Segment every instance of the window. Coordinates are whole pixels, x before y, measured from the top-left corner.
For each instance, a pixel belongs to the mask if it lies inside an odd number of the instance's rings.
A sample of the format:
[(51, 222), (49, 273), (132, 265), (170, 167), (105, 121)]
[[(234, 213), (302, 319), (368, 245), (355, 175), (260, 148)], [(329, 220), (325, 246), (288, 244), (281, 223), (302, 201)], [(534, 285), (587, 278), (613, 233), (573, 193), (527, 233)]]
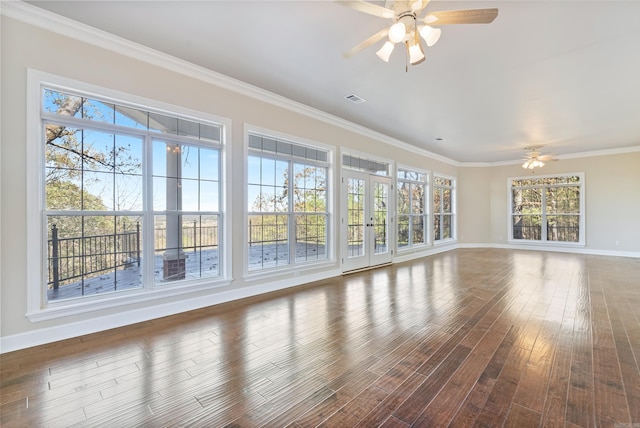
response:
[(398, 218), (397, 244), (399, 249), (404, 249), (427, 244), (427, 190), (428, 174), (406, 169), (398, 168), (398, 195), (397, 206), (398, 211), (397, 220)]
[(511, 238), (515, 240), (549, 242), (582, 243), (584, 233), (581, 233), (584, 217), (582, 210), (583, 205), (582, 176), (578, 174), (569, 175), (510, 179), (511, 219)]
[(434, 237), (434, 242), (441, 241), (455, 238), (454, 223), (455, 189), (455, 179), (434, 175), (433, 195)]
[(247, 172), (248, 252), (248, 272), (262, 271), (266, 269), (300, 265), (327, 259), (328, 227), (327, 184), (329, 160), (329, 150), (255, 134), (249, 134), (249, 148)]
[(40, 253), (44, 259), (42, 276), (37, 282), (44, 288), (38, 308), (83, 299), (90, 302), (102, 296), (128, 291), (140, 293), (195, 284), (209, 285), (225, 276), (221, 262), (223, 257), (222, 164), (224, 128), (220, 123), (173, 114), (161, 113), (122, 101), (94, 95), (38, 82), (41, 130), (37, 151), (39, 155), (34, 164), (40, 164), (43, 199), (39, 202), (43, 228)]

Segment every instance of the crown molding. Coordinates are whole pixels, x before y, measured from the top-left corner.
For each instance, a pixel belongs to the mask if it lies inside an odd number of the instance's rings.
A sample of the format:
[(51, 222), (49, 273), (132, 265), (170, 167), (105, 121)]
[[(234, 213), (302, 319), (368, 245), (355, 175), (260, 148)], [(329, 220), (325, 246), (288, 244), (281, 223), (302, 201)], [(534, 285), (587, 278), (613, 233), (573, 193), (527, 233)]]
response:
[(4, 0), (2, 4), (1, 14), (34, 26), (102, 48), (115, 52), (119, 54), (223, 88), (234, 92), (323, 122), (408, 151), (420, 154), (435, 160), (455, 166), (462, 166), (460, 162), (415, 146), (317, 109), (265, 90), (225, 75), (177, 58), (167, 54), (45, 10), (19, 0)]

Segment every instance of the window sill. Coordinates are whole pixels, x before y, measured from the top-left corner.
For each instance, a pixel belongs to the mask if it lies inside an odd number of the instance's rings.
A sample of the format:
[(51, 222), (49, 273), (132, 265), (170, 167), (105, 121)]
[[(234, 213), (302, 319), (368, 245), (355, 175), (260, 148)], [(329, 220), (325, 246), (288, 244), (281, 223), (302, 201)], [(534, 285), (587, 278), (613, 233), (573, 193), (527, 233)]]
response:
[(218, 279), (211, 282), (198, 282), (193, 284), (177, 286), (169, 288), (161, 288), (150, 290), (141, 289), (114, 293), (89, 300), (77, 299), (51, 303), (47, 307), (37, 310), (32, 310), (26, 313), (26, 317), (32, 322), (38, 322), (71, 316), (106, 309), (147, 302), (151, 302), (155, 300), (177, 296), (186, 296), (191, 293), (215, 289), (229, 286), (233, 279)]
[(451, 238), (448, 239), (436, 241), (434, 242), (434, 246), (450, 245), (453, 244), (457, 243), (457, 239)]
[(294, 266), (279, 267), (257, 271), (251, 271), (245, 274), (243, 279), (248, 282), (284, 276), (293, 274), (294, 276), (315, 270), (322, 269), (326, 269), (330, 267), (335, 267), (336, 263), (335, 260), (328, 260), (315, 263), (315, 262), (299, 264)]
[(509, 239), (508, 242), (509, 244), (520, 245), (532, 245), (536, 246), (557, 247), (571, 247), (576, 248), (585, 247), (585, 244), (582, 242), (573, 242), (551, 241), (525, 240), (515, 239)]

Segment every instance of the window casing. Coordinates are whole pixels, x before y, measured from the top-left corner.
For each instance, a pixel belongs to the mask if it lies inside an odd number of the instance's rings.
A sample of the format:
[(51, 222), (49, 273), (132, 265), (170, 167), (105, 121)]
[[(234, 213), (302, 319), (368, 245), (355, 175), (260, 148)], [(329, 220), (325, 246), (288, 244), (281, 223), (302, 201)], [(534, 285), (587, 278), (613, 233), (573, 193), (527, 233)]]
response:
[(158, 112), (152, 108), (128, 102), (126, 93), (112, 99), (113, 91), (104, 90), (105, 96), (96, 96), (102, 89), (77, 82), (77, 86), (58, 86), (55, 76), (46, 83), (29, 81), (34, 100), (37, 92), (40, 131), (33, 140), (33, 152), (37, 154), (28, 167), (40, 169), (39, 180), (31, 185), (41, 198), (28, 200), (32, 207), (37, 204), (40, 218), (34, 228), (41, 235), (30, 241), (30, 255), (41, 254), (42, 270), (29, 281), (29, 310), (32, 314), (52, 309), (87, 306), (109, 307), (101, 301), (115, 302), (135, 296), (132, 301), (141, 301), (150, 296), (161, 296), (163, 289), (174, 294), (198, 287), (210, 287), (225, 280), (227, 274), (225, 264), (223, 167), (225, 126), (220, 122), (179, 113)]
[(509, 178), (510, 212), (510, 239), (517, 242), (525, 241), (572, 245), (584, 243), (584, 180), (582, 174), (570, 174), (565, 175), (534, 177)]
[(437, 175), (434, 175), (433, 182), (433, 214), (434, 242), (440, 242), (455, 239), (455, 180), (454, 178)]
[(251, 274), (275, 269), (292, 268), (328, 260), (329, 230), (329, 201), (328, 186), (330, 159), (330, 150), (252, 132), (248, 134), (247, 179), (247, 272)]
[(397, 174), (397, 245), (399, 250), (407, 249), (428, 244), (428, 208), (427, 204), (428, 198), (428, 174), (423, 172), (416, 171), (399, 167)]

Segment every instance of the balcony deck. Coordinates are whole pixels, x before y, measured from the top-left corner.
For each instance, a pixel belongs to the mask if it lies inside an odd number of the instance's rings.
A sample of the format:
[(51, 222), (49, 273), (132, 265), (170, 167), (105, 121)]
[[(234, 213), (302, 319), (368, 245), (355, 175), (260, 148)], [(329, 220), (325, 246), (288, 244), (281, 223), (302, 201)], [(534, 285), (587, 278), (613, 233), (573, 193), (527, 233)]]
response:
[[(98, 275), (61, 286), (56, 291), (52, 288), (47, 290), (48, 301), (55, 301), (71, 299), (79, 297), (129, 290), (142, 287), (142, 271), (144, 264), (144, 259), (142, 259), (139, 267), (136, 262), (104, 274)], [(195, 252), (186, 252), (185, 279), (197, 279), (217, 276), (219, 271), (219, 260), (218, 249)], [(250, 266), (261, 266), (265, 268), (271, 268), (285, 264), (288, 257), (285, 245), (274, 245), (267, 245), (250, 247), (249, 255), (250, 259)], [(301, 242), (296, 249), (296, 261), (303, 261), (307, 258), (312, 259), (323, 258), (326, 253), (324, 246), (308, 246)], [(176, 282), (172, 279), (163, 279), (163, 258), (161, 254), (154, 256), (154, 276), (156, 284)]]

